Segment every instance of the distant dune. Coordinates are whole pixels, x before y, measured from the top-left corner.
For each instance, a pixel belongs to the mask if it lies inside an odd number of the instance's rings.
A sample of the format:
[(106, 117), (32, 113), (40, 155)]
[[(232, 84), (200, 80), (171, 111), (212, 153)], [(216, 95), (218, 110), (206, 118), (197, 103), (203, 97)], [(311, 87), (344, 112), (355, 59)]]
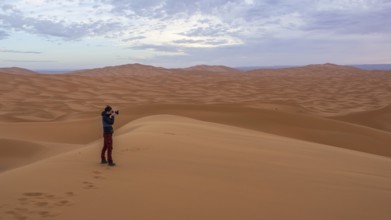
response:
[[(222, 66), (198, 66), (182, 69), (169, 69), (138, 64), (125, 65), (78, 71), (66, 74), (39, 74), (19, 68), (0, 69), (0, 93), (0, 188), (0, 219), (119, 219), (168, 219), (172, 220), (195, 219), (291, 219), (295, 220), (332, 219), (356, 220), (365, 219), (390, 220), (391, 183), (391, 71), (368, 71), (352, 67), (325, 64), (291, 68), (242, 71)], [(99, 156), (102, 144), (101, 112), (107, 103), (120, 110), (114, 126), (114, 157), (117, 167), (101, 166)]]
[(304, 66), (296, 67), (292, 67), (276, 69), (258, 69), (249, 71), (247, 72), (256, 73), (264, 73), (262, 72), (271, 73), (289, 73), (293, 74), (297, 73), (302, 74), (306, 73), (315, 74), (320, 74), (341, 73), (349, 74), (353, 73), (357, 73), (366, 72), (356, 67), (348, 66), (342, 66), (334, 64), (328, 63), (325, 64), (315, 64)]
[(128, 65), (114, 66), (106, 67), (102, 68), (92, 69), (76, 71), (71, 72), (70, 74), (74, 75), (91, 76), (116, 76), (131, 75), (148, 74), (152, 74), (171, 73), (171, 70), (163, 68), (155, 67), (146, 65), (138, 64), (126, 64)]
[(4, 73), (20, 75), (25, 75), (38, 74), (38, 73), (27, 69), (15, 67), (11, 67), (7, 68), (0, 68), (0, 73)]
[(196, 66), (195, 66), (187, 68), (183, 68), (182, 70), (191, 71), (199, 71), (210, 72), (227, 73), (235, 73), (240, 72), (240, 70), (224, 66), (214, 66), (202, 65), (198, 65)]
[(130, 107), (136, 104), (239, 104), (258, 108), (262, 104), (269, 104), (295, 106), (305, 112), (320, 116), (336, 116), (379, 109), (391, 104), (390, 82), (391, 76), (390, 71), (366, 71), (350, 67), (342, 67), (330, 64), (280, 69), (263, 69), (239, 73), (235, 72), (216, 72), (166, 69), (136, 64), (74, 72), (70, 74), (50, 74), (14, 75), (0, 74), (1, 81), (8, 82), (1, 87), (2, 111), (0, 118), (7, 121), (51, 120), (92, 111), (105, 103), (110, 103), (122, 108)]
[[(391, 70), (391, 64), (358, 64), (354, 65), (343, 65), (357, 68), (365, 70)], [(284, 66), (247, 66), (235, 67), (238, 69), (245, 71), (247, 71), (259, 69), (276, 69), (289, 68), (296, 67), (298, 66), (286, 65)]]

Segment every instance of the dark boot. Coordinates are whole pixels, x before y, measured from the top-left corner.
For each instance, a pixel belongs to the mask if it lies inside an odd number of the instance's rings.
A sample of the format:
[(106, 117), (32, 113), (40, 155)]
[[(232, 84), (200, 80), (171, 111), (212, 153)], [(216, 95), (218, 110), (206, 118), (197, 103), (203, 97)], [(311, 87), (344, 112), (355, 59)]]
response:
[(101, 164), (107, 164), (109, 162), (107, 160), (103, 159), (101, 160)]
[(117, 165), (113, 162), (108, 162), (108, 166), (115, 166)]

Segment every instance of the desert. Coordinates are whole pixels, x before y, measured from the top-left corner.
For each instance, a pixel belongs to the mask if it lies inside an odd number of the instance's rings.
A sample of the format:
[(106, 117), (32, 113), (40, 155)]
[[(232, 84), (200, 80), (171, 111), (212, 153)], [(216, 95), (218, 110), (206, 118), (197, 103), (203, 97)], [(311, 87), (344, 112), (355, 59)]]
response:
[[(182, 219), (385, 219), (390, 219), (391, 181), (391, 71), (367, 70), (332, 64), (324, 64), (275, 69), (240, 70), (223, 66), (209, 66), (205, 65), (173, 69), (137, 64), (125, 65), (83, 70), (62, 74), (43, 74), (20, 68), (0, 68), (0, 150), (0, 219)], [(102, 147), (102, 120), (100, 114), (107, 104), (120, 111), (114, 126), (113, 156), (118, 166), (110, 167), (100, 163), (100, 151)]]

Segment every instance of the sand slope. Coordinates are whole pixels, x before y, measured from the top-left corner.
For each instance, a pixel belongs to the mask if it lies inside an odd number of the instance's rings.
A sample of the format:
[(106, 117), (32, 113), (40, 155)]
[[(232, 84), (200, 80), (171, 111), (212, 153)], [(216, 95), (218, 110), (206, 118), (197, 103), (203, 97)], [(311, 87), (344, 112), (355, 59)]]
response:
[(280, 107), (277, 109), (264, 109), (250, 108), (239, 105), (209, 105), (205, 106), (189, 105), (143, 105), (123, 110), (129, 121), (146, 115), (163, 114), (175, 114), (202, 120), (246, 128), (292, 138), (344, 148), (391, 157), (391, 150), (390, 146), (391, 140), (391, 134), (388, 132), (367, 127), (357, 124), (349, 123), (311, 115), (307, 114), (300, 114), (293, 112), (288, 112)]
[(77, 149), (83, 147), (83, 145), (71, 144), (67, 144), (50, 142), (36, 141), (32, 141), (21, 139), (10, 139), (0, 138), (0, 149), (2, 153), (0, 155), (0, 173), (20, 167), (25, 166), (38, 161), (69, 151)]
[(132, 122), (118, 130), (115, 140), (117, 167), (111, 168), (95, 163), (100, 149), (100, 142), (92, 143), (84, 148), (33, 164), (25, 167), (0, 174), (0, 187), (8, 189), (2, 192), (0, 203), (0, 216), (5, 219), (41, 219), (45, 217), (52, 219), (264, 219), (388, 219), (390, 214), (388, 205), (391, 201), (391, 177), (389, 171), (391, 160), (388, 158), (271, 135), (260, 132), (170, 115), (159, 115), (143, 118)]
[(0, 68), (0, 73), (5, 73), (19, 75), (25, 75), (38, 74), (38, 73), (27, 69), (16, 67), (11, 67), (7, 68)]
[(391, 105), (390, 105), (383, 108), (375, 110), (362, 112), (354, 113), (348, 115), (333, 117), (335, 119), (352, 123), (359, 124), (370, 127), (386, 131), (391, 132)]

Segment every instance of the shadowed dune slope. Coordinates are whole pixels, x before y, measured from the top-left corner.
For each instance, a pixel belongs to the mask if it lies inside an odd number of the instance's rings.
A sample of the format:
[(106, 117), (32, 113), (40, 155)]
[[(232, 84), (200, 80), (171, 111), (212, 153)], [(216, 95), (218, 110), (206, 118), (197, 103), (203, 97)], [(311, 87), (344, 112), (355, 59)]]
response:
[(38, 161), (69, 151), (79, 148), (83, 147), (82, 145), (68, 144), (55, 143), (51, 142), (47, 142), (27, 141), (23, 139), (10, 139), (0, 138), (0, 151), (2, 152), (0, 155), (0, 173), (13, 169), (31, 164)]
[(383, 108), (376, 110), (354, 113), (348, 115), (333, 117), (331, 117), (337, 120), (345, 121), (350, 123), (359, 124), (370, 127), (386, 131), (391, 132), (391, 105), (390, 105)]
[(0, 155), (0, 172), (12, 168), (16, 167), (21, 164), (30, 162), (32, 162), (28, 160), (34, 158), (35, 155), (44, 150), (44, 146), (34, 143), (25, 141), (8, 139), (0, 139), (0, 149), (2, 153)]

